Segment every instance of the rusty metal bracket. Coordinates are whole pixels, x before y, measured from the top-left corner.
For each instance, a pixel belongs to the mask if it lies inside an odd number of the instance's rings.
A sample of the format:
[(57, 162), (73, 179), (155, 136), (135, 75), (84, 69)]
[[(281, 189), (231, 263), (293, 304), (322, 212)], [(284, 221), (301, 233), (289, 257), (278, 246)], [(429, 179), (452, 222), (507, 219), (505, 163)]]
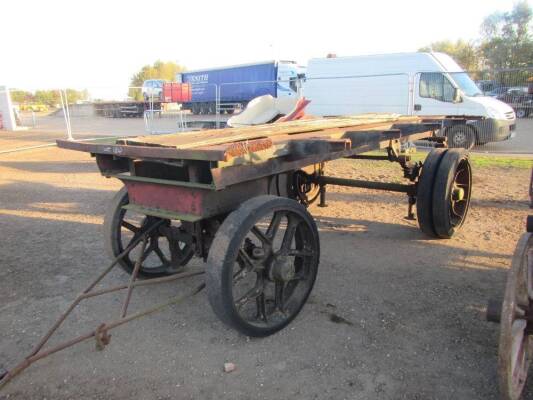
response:
[[(111, 263), (70, 305), (65, 312), (61, 315), (33, 349), (25, 358), (12, 368), (7, 370), (0, 369), (0, 389), (6, 386), (6, 384), (34, 363), (50, 355), (92, 338), (96, 339), (96, 350), (103, 350), (110, 342), (111, 337), (109, 331), (124, 324), (160, 311), (168, 306), (178, 304), (202, 291), (205, 287), (205, 283), (201, 284), (187, 294), (174, 296), (167, 301), (151, 308), (127, 315), (127, 312), (133, 289), (137, 287), (163, 283), (204, 274), (204, 270), (186, 271), (168, 276), (148, 280), (138, 281), (137, 277), (142, 261), (149, 234), (162, 225), (163, 220), (159, 220), (149, 227), (141, 234), (135, 236), (125, 250), (116, 257)], [(83, 300), (111, 293), (117, 292), (123, 290), (128, 290), (122, 308), (120, 318), (113, 321), (100, 323), (96, 329), (47, 349), (43, 349), (49, 340), (72, 312)], [(142, 247), (135, 265), (132, 275), (128, 284), (96, 290), (95, 287), (107, 276), (120, 260), (130, 253), (142, 240)]]

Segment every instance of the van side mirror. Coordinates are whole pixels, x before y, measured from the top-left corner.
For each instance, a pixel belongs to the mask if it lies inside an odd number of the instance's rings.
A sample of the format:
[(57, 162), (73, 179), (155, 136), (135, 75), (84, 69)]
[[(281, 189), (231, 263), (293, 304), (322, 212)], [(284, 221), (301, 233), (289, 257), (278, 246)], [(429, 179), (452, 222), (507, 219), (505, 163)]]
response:
[(453, 103), (458, 103), (462, 102), (462, 99), (461, 92), (458, 88), (454, 88), (453, 97)]

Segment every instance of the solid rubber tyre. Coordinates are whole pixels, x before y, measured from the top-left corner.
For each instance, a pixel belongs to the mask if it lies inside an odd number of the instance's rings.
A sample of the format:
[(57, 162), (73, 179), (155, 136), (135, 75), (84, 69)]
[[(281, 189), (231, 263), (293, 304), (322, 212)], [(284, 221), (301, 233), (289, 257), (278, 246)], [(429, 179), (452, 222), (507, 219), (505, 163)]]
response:
[[(433, 193), (433, 219), (435, 232), (439, 238), (447, 239), (451, 238), (462, 225), (467, 217), (470, 201), (472, 186), (472, 174), (467, 152), (461, 149), (451, 149), (446, 152), (441, 161), (435, 179)], [(452, 201), (453, 192), (456, 179), (461, 179), (461, 184), (464, 192), (460, 207), (460, 215), (453, 216), (454, 212)]]
[(434, 227), (433, 216), (433, 190), (435, 177), (442, 158), (448, 149), (437, 148), (439, 149), (433, 149), (427, 156), (423, 164), (421, 174), (417, 186), (416, 207), (418, 224), (423, 233), (430, 237), (437, 237)]

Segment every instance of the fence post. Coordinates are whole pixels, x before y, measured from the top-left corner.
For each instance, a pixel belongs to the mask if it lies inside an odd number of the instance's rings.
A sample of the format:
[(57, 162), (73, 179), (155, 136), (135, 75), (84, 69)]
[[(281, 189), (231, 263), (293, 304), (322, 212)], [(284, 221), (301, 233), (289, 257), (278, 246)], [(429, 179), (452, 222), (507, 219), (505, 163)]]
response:
[(0, 86), (0, 113), (2, 116), (3, 125), (5, 129), (10, 130), (16, 130), (17, 126), (10, 94), (8, 87), (4, 86)]

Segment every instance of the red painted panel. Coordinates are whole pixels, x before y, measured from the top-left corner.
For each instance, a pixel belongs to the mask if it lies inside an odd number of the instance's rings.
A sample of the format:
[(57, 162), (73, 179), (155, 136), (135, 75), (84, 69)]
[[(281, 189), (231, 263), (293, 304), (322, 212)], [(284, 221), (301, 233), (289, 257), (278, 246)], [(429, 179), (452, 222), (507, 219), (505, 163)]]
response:
[(182, 103), (191, 101), (191, 96), (192, 96), (190, 84), (188, 83), (181, 83), (174, 82), (170, 83), (163, 83), (163, 96), (164, 102)]
[(144, 207), (155, 208), (180, 213), (198, 215), (202, 215), (204, 199), (208, 191), (204, 190), (184, 187), (129, 181), (124, 181), (128, 189), (129, 199), (130, 203)]

